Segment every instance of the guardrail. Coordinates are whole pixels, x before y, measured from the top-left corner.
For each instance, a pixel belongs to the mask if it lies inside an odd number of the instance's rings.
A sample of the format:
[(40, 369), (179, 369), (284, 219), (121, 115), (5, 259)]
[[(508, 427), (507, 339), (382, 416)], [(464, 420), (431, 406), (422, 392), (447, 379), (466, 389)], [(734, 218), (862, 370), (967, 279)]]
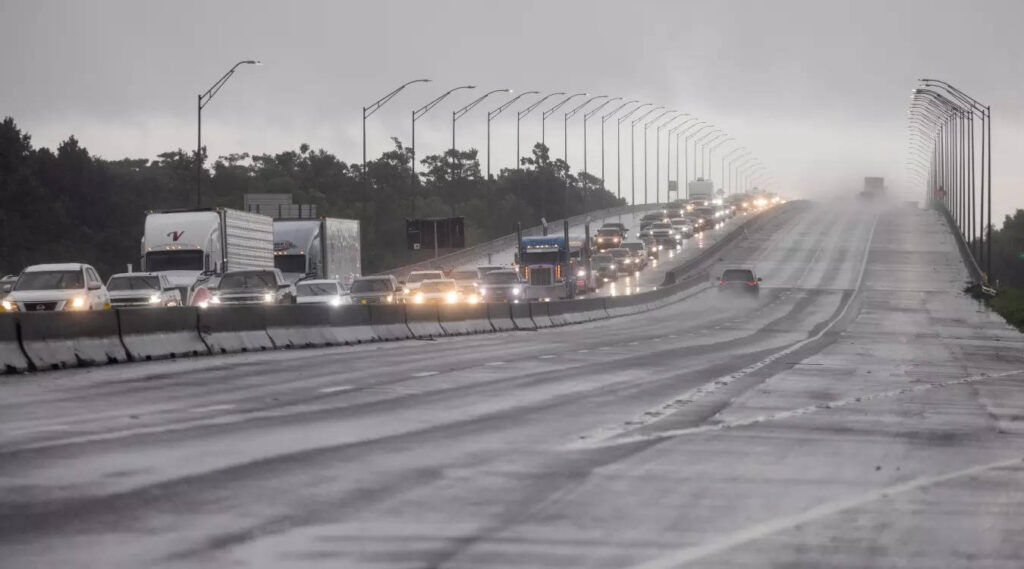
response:
[(305, 305), (275, 306), (223, 306), (204, 310), (193, 307), (128, 309), (88, 312), (0, 313), (0, 366), (5, 374), (136, 361), (280, 349), (348, 345), (408, 339), (527, 330), (576, 324), (646, 312), (682, 299), (690, 290), (708, 282), (708, 274), (699, 268), (763, 216), (764, 212), (741, 225), (692, 260), (670, 272), (665, 285), (654, 290), (632, 295), (515, 304), (491, 303), (472, 305), (346, 305), (334, 307)]
[[(515, 234), (511, 233), (495, 239), (445, 255), (425, 260), (421, 262), (384, 271), (377, 274), (390, 274), (400, 278), (412, 271), (417, 270), (446, 269), (460, 266), (471, 260), (508, 249), (515, 245)], [(662, 204), (649, 204), (645, 205), (634, 205), (598, 210), (575, 216), (569, 218), (570, 226), (578, 225), (585, 222), (587, 218), (598, 219), (619, 215), (645, 211), (662, 207)], [(538, 225), (522, 229), (522, 236), (534, 236), (543, 234), (543, 225)], [(549, 228), (557, 234), (562, 232), (562, 219), (549, 222)]]

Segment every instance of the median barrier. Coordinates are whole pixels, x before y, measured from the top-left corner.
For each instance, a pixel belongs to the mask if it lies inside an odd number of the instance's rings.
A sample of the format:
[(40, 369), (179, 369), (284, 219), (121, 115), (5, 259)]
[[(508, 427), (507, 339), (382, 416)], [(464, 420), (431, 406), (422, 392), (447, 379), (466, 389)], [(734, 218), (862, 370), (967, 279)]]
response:
[(610, 296), (604, 298), (606, 311), (610, 317), (616, 317), (629, 315), (638, 313), (647, 309), (647, 300), (640, 292), (639, 294), (620, 296)]
[(420, 338), (434, 338), (444, 336), (445, 332), (439, 321), (439, 314), (438, 305), (430, 304), (408, 304), (405, 307), (407, 325), (413, 336)]
[[(512, 331), (516, 329), (516, 325), (513, 320), (511, 306), (519, 306), (506, 303), (487, 303), (486, 305), (488, 320), (495, 331)], [(528, 320), (528, 307), (526, 310), (526, 317)], [(533, 328), (532, 321), (529, 327)]]
[(167, 358), (193, 356), (209, 354), (210, 350), (200, 337), (198, 327), (198, 309), (194, 307), (160, 307), (156, 308), (117, 309), (121, 341), (131, 359), (138, 361)]
[(29, 363), (20, 345), (18, 335), (18, 314), (2, 313), (0, 317), (0, 369), (0, 373), (13, 373), (27, 371), (29, 367)]
[(328, 312), (331, 331), (338, 344), (342, 343), (350, 345), (374, 341), (380, 339), (371, 323), (370, 305), (344, 305), (338, 307), (334, 307)]
[(536, 330), (537, 326), (531, 316), (531, 305), (528, 303), (507, 303), (513, 322), (517, 330)]
[(396, 340), (412, 338), (413, 334), (406, 322), (406, 305), (388, 304), (379, 304), (375, 305), (367, 305), (370, 313), (372, 329), (379, 340)]
[(476, 303), (478, 304), (447, 304), (438, 306), (440, 324), (446, 335), (461, 335), (493, 332), (494, 328), (488, 317), (488, 308), (486, 304)]
[(549, 317), (553, 325), (560, 326), (591, 321), (609, 317), (604, 307), (604, 298), (597, 297), (575, 300), (555, 300), (547, 303)]
[(275, 344), (267, 332), (265, 305), (247, 305), (245, 306), (213, 306), (199, 311), (199, 334), (213, 353), (224, 353), (257, 351), (275, 348)]
[(129, 359), (120, 338), (118, 316), (115, 310), (98, 311), (76, 311), (44, 312), (19, 315), (18, 321), (20, 326), (22, 347), (33, 367), (40, 370), (121, 362)]
[(265, 307), (266, 331), (276, 347), (292, 348), (309, 347), (319, 347), (344, 343), (337, 339), (332, 329), (330, 319), (330, 311), (336, 308), (326, 305), (304, 304), (302, 305), (274, 305)]
[(537, 328), (543, 328), (555, 325), (553, 322), (549, 312), (548, 302), (532, 302), (528, 304), (530, 308), (530, 316)]

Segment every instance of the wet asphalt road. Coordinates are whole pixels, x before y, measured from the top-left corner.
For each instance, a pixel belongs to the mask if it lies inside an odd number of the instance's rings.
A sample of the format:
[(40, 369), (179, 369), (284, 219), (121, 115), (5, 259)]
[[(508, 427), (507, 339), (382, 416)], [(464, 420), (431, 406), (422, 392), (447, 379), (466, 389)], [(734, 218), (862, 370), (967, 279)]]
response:
[(965, 567), (1024, 567), (1024, 345), (1021, 335), (960, 291), (967, 276), (949, 231), (933, 212), (893, 207), (864, 211), (852, 204), (801, 205), (753, 230), (722, 255), (722, 263), (754, 264), (765, 279), (758, 299), (726, 297), (707, 287), (658, 312), (559, 329), (352, 347), (237, 355), (65, 371), (2, 379), (0, 391), (0, 566), (7, 567), (366, 567), (370, 568), (671, 567)]

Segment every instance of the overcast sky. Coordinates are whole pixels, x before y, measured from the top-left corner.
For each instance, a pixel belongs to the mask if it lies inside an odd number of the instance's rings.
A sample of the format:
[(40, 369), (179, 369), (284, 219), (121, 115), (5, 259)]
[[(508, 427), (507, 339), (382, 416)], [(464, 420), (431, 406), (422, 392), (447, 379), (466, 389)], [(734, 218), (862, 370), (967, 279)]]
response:
[[(0, 115), (12, 115), (38, 146), (53, 147), (72, 133), (93, 152), (106, 158), (153, 157), (164, 150), (195, 147), (196, 97), (239, 59), (261, 59), (264, 66), (243, 68), (204, 110), (204, 142), (214, 157), (235, 152), (274, 153), (308, 143), (354, 163), (361, 158), (361, 108), (403, 82), (424, 76), (434, 82), (410, 86), (368, 121), (370, 157), (386, 149), (393, 135), (408, 143), (410, 112), (451, 87), (472, 83), (479, 88), (452, 96), (417, 123), (417, 155), (439, 153), (451, 144), (451, 111), (492, 89), (601, 94), (639, 100), (694, 115), (721, 128), (770, 168), (787, 195), (812, 198), (859, 189), (864, 175), (885, 175), (891, 190), (919, 200), (924, 188), (904, 186), (907, 103), (918, 76), (945, 79), (993, 107), (996, 215), (1023, 207), (1024, 151), (1024, 3), (1020, 1), (679, 1), (454, 1), (426, 0), (347, 2), (70, 1), (0, 0)], [(492, 170), (513, 166), (515, 156), (515, 112), (536, 99), (525, 97), (492, 124)], [(458, 146), (485, 150), (485, 115), (506, 97), (496, 94), (458, 122)], [(574, 171), (582, 169), (582, 115), (570, 122), (569, 159)], [(600, 175), (600, 118), (589, 121), (588, 170)], [(606, 185), (615, 192), (615, 119), (606, 123)], [(555, 158), (563, 155), (562, 112), (557, 112), (547, 123), (548, 143)], [(540, 109), (522, 123), (523, 153), (540, 137)], [(630, 195), (629, 137), (622, 131), (623, 193)], [(649, 200), (655, 198), (655, 136), (649, 138)], [(642, 138), (637, 130), (637, 192), (642, 203)], [(663, 136), (660, 177), (665, 180)], [(718, 157), (710, 177), (720, 178)]]

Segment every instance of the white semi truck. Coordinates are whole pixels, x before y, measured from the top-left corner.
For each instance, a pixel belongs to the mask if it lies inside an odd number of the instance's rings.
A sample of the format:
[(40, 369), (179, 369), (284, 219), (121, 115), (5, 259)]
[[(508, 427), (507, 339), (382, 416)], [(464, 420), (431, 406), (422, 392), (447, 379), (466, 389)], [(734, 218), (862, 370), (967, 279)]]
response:
[(272, 217), (226, 208), (203, 209), (148, 212), (141, 244), (141, 266), (143, 271), (166, 275), (172, 286), (179, 290), (183, 303), (189, 304), (193, 286), (201, 276), (222, 273), (228, 270), (274, 268), (274, 231)]
[(346, 289), (350, 286), (355, 277), (361, 276), (360, 224), (359, 220), (329, 218), (324, 217), (317, 219), (277, 219), (273, 220), (274, 244), (274, 264), (284, 275), (289, 282), (294, 283), (303, 278), (326, 279), (341, 282)]

